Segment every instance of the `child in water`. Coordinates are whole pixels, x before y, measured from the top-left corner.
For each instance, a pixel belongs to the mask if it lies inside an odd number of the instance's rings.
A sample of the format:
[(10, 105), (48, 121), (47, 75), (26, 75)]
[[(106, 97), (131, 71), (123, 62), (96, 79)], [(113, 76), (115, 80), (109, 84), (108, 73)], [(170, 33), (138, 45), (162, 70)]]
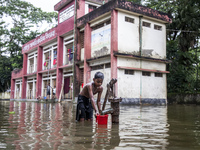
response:
[[(86, 121), (84, 120), (92, 121), (93, 117), (93, 109), (95, 110), (95, 114), (98, 115), (101, 113), (101, 102), (100, 102), (102, 91), (103, 93), (103, 87), (101, 86), (103, 82), (104, 76), (104, 74), (100, 72), (96, 72), (93, 79), (93, 82), (89, 83), (86, 84), (83, 88), (78, 97), (77, 103), (76, 120), (79, 121)], [(96, 107), (94, 99), (94, 95), (97, 94), (98, 92), (97, 99), (97, 107)], [(97, 108), (98, 106), (98, 110)]]

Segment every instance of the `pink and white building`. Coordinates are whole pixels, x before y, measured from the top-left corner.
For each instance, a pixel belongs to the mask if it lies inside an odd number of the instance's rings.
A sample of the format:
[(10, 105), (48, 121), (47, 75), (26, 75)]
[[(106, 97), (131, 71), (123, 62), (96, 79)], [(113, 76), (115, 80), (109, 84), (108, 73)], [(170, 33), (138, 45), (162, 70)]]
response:
[(64, 87), (64, 99), (72, 98), (72, 84), (74, 91), (75, 98), (80, 91), (83, 85), (92, 80), (95, 72), (100, 71), (104, 73), (105, 77), (103, 85), (104, 88), (103, 99), (106, 91), (106, 84), (113, 78), (117, 78), (118, 81), (115, 89), (118, 97), (122, 97), (124, 103), (145, 104), (143, 103), (158, 104), (166, 104), (167, 100), (167, 77), (166, 64), (170, 62), (166, 58), (166, 24), (172, 22), (167, 14), (154, 10), (144, 6), (135, 4), (131, 2), (123, 0), (114, 0), (110, 1), (96, 0), (62, 0), (54, 6), (54, 10), (58, 12), (58, 25), (43, 34), (23, 45), (22, 49), (23, 57), (23, 69), (12, 71), (11, 88), (11, 100), (22, 99), (28, 100), (35, 99), (39, 96), (46, 97), (46, 87), (49, 82), (52, 87), (56, 86), (56, 95), (58, 99), (63, 83)]

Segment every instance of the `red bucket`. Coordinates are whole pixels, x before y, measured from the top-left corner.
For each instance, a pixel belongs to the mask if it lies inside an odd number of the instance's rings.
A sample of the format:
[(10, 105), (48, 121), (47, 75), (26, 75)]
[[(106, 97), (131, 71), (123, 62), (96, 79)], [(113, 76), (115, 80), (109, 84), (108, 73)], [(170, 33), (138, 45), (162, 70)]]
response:
[(99, 124), (103, 125), (107, 125), (108, 117), (107, 113), (106, 115), (97, 115), (96, 118), (96, 122)]

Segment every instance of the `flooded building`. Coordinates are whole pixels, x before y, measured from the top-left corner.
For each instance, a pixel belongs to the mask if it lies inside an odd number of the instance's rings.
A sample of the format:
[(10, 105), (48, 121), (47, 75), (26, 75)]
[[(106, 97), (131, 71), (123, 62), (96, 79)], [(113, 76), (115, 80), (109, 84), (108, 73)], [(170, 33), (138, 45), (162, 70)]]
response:
[(54, 6), (54, 10), (58, 12), (58, 25), (43, 34), (23, 45), (22, 49), (23, 57), (23, 69), (12, 71), (11, 88), (11, 99), (35, 99), (40, 96), (47, 97), (47, 86), (49, 82), (52, 88), (56, 86), (56, 98), (60, 96), (61, 89), (63, 88), (63, 99), (72, 98), (73, 93), (71, 89), (74, 89), (75, 98), (85, 83), (92, 81), (95, 72), (100, 71), (104, 73), (105, 78), (103, 83), (104, 91), (102, 98), (104, 98), (107, 83), (113, 78), (117, 78), (118, 81), (115, 90), (118, 97), (122, 97), (124, 103), (128, 103), (141, 104), (145, 103), (152, 104), (165, 104), (167, 100), (167, 76), (166, 65), (169, 61), (166, 58), (166, 24), (172, 22), (167, 14), (154, 10), (144, 6), (135, 4), (131, 2), (123, 0), (114, 0), (110, 1), (96, 0), (62, 0)]

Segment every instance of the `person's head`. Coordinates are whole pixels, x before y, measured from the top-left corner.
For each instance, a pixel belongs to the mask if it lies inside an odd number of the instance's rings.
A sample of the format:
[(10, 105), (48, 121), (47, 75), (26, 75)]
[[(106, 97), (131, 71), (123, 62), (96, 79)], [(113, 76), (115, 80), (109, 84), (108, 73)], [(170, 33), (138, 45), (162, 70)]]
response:
[(104, 74), (101, 72), (96, 72), (93, 79), (95, 86), (97, 86), (97, 87), (102, 85), (104, 77)]
[(50, 83), (47, 84), (50, 85)]
[(56, 88), (56, 86), (53, 87)]

